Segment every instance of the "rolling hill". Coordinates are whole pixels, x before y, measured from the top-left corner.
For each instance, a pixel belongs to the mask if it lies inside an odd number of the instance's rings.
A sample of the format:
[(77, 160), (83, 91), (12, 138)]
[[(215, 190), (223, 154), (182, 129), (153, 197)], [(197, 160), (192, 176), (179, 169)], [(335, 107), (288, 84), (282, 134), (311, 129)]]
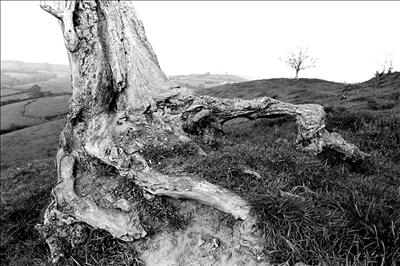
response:
[(193, 89), (201, 89), (213, 87), (221, 85), (230, 84), (246, 81), (246, 79), (238, 76), (227, 74), (215, 74), (205, 73), (203, 74), (191, 74), (187, 75), (169, 76), (169, 80), (181, 86), (186, 87)]
[(380, 79), (373, 78), (365, 82), (354, 84), (346, 84), (317, 79), (279, 79), (257, 80), (213, 87), (196, 91), (200, 94), (221, 97), (250, 99), (265, 96), (272, 97), (284, 101), (296, 104), (305, 103), (317, 103), (326, 106), (341, 106), (361, 108), (376, 108), (385, 109), (385, 105), (390, 110), (397, 100), (400, 92), (400, 72), (394, 72)]

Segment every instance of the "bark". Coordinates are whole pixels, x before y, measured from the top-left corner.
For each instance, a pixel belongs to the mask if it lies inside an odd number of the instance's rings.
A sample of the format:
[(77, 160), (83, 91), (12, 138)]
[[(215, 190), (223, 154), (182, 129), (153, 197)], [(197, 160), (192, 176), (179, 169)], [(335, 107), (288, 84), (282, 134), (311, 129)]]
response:
[[(367, 155), (335, 133), (330, 133), (325, 129), (323, 108), (317, 104), (294, 105), (266, 97), (251, 100), (225, 99), (196, 95), (187, 89), (175, 88), (169, 83), (145, 34), (143, 26), (130, 2), (108, 1), (43, 1), (40, 6), (59, 20), (64, 36), (72, 73), (72, 93), (66, 125), (61, 135), (60, 148), (57, 156), (58, 174), (58, 183), (53, 190), (53, 202), (48, 206), (43, 225), (38, 227), (46, 237), (55, 262), (62, 255), (59, 246), (59, 238), (65, 235), (64, 226), (83, 222), (95, 228), (107, 230), (115, 237), (128, 241), (144, 237), (147, 233), (141, 225), (133, 202), (123, 195), (115, 195), (114, 190), (125, 180), (130, 180), (152, 195), (197, 200), (243, 220), (250, 219), (250, 205), (243, 199), (226, 189), (210, 183), (197, 176), (187, 174), (177, 169), (172, 169), (167, 173), (161, 173), (151, 167), (145, 153), (147, 146), (172, 147), (178, 145), (193, 145), (201, 154), (206, 155), (194, 139), (207, 143), (223, 137), (222, 125), (227, 121), (239, 117), (253, 119), (286, 116), (294, 117), (298, 125), (297, 142), (302, 149), (318, 154), (327, 149), (336, 151), (346, 160), (354, 161), (363, 160)], [(110, 176), (105, 174), (99, 167), (113, 167), (116, 172)]]

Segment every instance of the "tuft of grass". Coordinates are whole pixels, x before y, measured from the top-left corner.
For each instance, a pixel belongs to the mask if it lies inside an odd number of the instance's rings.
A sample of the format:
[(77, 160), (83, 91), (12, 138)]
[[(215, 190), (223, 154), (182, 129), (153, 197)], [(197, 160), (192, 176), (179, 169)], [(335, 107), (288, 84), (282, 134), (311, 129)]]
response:
[(329, 130), (335, 130), (337, 131), (349, 139), (363, 150), (367, 152), (376, 154), (378, 159), (385, 160), (391, 160), (394, 162), (400, 162), (400, 118), (395, 110), (393, 111), (354, 111), (343, 108), (339, 108), (327, 114), (327, 123), (326, 128)]
[(182, 161), (186, 156), (193, 156), (197, 154), (197, 148), (189, 143), (185, 143), (180, 145), (176, 144), (175, 145), (157, 146), (147, 146), (143, 148), (143, 152), (142, 154), (150, 166), (153, 168), (161, 171), (168, 166), (168, 158), (175, 158), (179, 157)]
[(22, 203), (24, 207), (16, 211), (7, 211), (2, 206), (1, 210), (0, 221), (1, 225), (0, 230), (0, 260), (2, 265), (38, 265), (47, 261), (47, 247), (45, 243), (41, 238), (35, 227), (38, 222), (39, 224), (41, 212), (49, 202), (50, 189), (37, 195)]
[(118, 265), (141, 266), (145, 264), (141, 261), (137, 252), (130, 244), (112, 237), (109, 233), (103, 230), (95, 229), (91, 228), (84, 224), (86, 231), (87, 237), (85, 241), (77, 245), (73, 246), (65, 241), (63, 244), (63, 252), (66, 256), (57, 264), (62, 265), (94, 265)]

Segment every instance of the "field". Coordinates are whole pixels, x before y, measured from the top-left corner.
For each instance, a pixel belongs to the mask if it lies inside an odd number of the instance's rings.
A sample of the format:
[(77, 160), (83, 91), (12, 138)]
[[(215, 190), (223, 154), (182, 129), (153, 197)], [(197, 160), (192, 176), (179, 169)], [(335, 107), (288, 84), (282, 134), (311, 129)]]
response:
[(1, 106), (1, 133), (11, 132), (23, 128), (44, 123), (58, 117), (66, 115), (68, 106), (69, 95), (63, 95), (65, 96), (46, 97), (29, 100)]
[(18, 93), (19, 91), (9, 88), (5, 87), (3, 89), (3, 86), (0, 92), (1, 92), (1, 99), (4, 96), (9, 96), (7, 95)]
[(213, 87), (221, 85), (236, 83), (245, 81), (245, 79), (238, 76), (231, 75), (225, 74), (214, 74), (207, 73), (203, 74), (194, 74), (188, 75), (170, 76), (169, 79), (175, 83), (179, 85), (193, 89), (201, 89)]
[(67, 94), (71, 93), (70, 75), (68, 66), (59, 65), (28, 63), (16, 61), (1, 61), (1, 82), (0, 95), (1, 105), (4, 105), (18, 102), (29, 99), (40, 98), (45, 96)]
[(12, 167), (20, 167), (34, 160), (38, 160), (50, 158), (54, 158), (58, 147), (58, 142), (60, 133), (65, 123), (65, 119), (61, 119), (49, 122), (48, 122), (18, 130), (7, 134), (1, 135), (1, 169), (3, 170)]
[(71, 83), (69, 75), (63, 75), (65, 76), (57, 77), (53, 78), (49, 80), (38, 82), (32, 82), (27, 84), (17, 85), (12, 88), (19, 91), (24, 91), (36, 84), (40, 86), (41, 87), (43, 91), (49, 91), (54, 94), (59, 93), (70, 93), (71, 91)]
[[(14, 92), (1, 97), (1, 104), (4, 105), (8, 103), (15, 102), (19, 102), (25, 100), (26, 100), (32, 97), (31, 93), (17, 92), (14, 91)], [(4, 89), (5, 92), (9, 91), (6, 89)]]
[[(232, 145), (224, 146), (217, 144), (203, 148), (208, 152), (208, 157), (200, 157), (183, 149), (177, 149), (173, 153), (168, 149), (156, 148), (148, 154), (159, 168), (175, 165), (234, 191), (251, 202), (254, 214), (259, 222), (259, 228), (264, 233), (266, 244), (265, 254), (273, 264), (304, 262), (313, 265), (395, 265), (400, 259), (400, 74), (396, 72), (378, 79), (374, 78), (360, 84), (345, 84), (315, 79), (275, 79), (244, 82), (209, 88), (196, 87), (199, 94), (231, 98), (236, 97), (248, 99), (263, 96), (267, 96), (293, 103), (318, 103), (323, 105), (327, 113), (327, 129), (338, 133), (372, 155), (367, 161), (359, 164), (346, 163), (328, 153), (315, 157), (298, 149), (294, 144), (296, 128), (292, 119), (281, 119), (250, 121), (238, 118), (223, 125), (227, 138), (232, 141)], [(0, 260), (14, 265), (44, 264), (48, 254), (46, 247), (34, 228), (42, 209), (48, 202), (51, 185), (55, 180), (53, 157), (57, 148), (58, 137), (65, 120), (49, 116), (41, 107), (52, 106), (53, 115), (62, 114), (65, 109), (67, 95), (57, 98), (51, 97), (29, 104), (27, 110), (36, 117), (55, 120), (1, 135), (1, 148), (2, 190), (18, 191), (22, 196), (9, 203), (7, 194), (2, 194), (2, 213), (0, 217), (1, 226)], [(130, 265), (139, 264), (134, 250), (103, 233), (95, 232), (93, 238), (102, 240), (95, 243), (92, 239), (79, 249), (66, 251), (70, 254), (60, 265), (89, 265), (101, 260), (106, 264), (113, 260)], [(246, 173), (244, 168), (258, 173), (259, 177)], [(34, 186), (39, 186), (37, 193), (31, 191)], [(59, 99), (53, 104), (46, 101), (51, 99)], [(19, 206), (14, 210), (8, 206)], [(10, 117), (14, 113), (8, 110)], [(14, 106), (10, 104), (1, 107)]]
[(41, 118), (26, 116), (25, 113), (25, 107), (33, 102), (33, 100), (27, 100), (29, 101), (24, 101), (4, 106), (1, 107), (1, 124), (0, 129), (1, 127), (2, 132), (6, 132), (9, 130), (11, 131), (16, 129), (34, 125), (44, 122)]

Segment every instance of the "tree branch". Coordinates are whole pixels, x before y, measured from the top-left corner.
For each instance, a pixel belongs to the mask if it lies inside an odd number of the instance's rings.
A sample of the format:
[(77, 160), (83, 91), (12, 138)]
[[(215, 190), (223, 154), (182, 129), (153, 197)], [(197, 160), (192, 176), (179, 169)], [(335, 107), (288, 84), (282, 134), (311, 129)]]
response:
[(183, 113), (184, 120), (188, 128), (194, 128), (197, 126), (203, 126), (202, 123), (206, 118), (212, 121), (216, 120), (222, 124), (229, 120), (239, 117), (244, 117), (249, 119), (266, 118), (271, 118), (285, 116), (294, 117), (298, 126), (297, 138), (296, 142), (303, 148), (308, 151), (318, 154), (328, 149), (333, 150), (340, 154), (344, 160), (355, 162), (364, 160), (369, 155), (361, 151), (354, 145), (345, 141), (338, 133), (329, 133), (325, 128), (325, 113), (322, 106), (315, 104), (307, 104), (295, 105), (283, 102), (267, 97), (259, 98), (251, 100), (233, 99), (224, 99), (205, 96), (198, 96), (193, 99), (191, 106)]
[(76, 0), (68, 0), (70, 1), (64, 0), (66, 1), (41, 1), (40, 4), (41, 8), (43, 9), (57, 18), (62, 21), (62, 25), (65, 43), (65, 44), (69, 51), (73, 52), (77, 48), (78, 42), (78, 38), (75, 31), (73, 23), (73, 14), (75, 10), (76, 4)]

